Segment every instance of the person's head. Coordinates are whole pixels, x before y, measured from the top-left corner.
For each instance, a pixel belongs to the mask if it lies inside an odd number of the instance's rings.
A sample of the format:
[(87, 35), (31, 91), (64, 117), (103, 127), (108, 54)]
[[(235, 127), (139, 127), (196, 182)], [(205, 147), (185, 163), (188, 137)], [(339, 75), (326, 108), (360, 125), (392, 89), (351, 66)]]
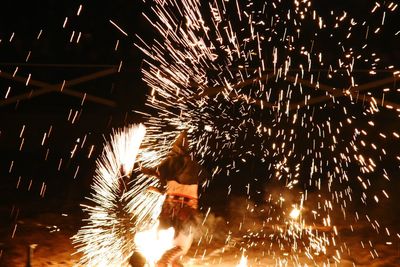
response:
[(186, 131), (182, 131), (178, 136), (174, 143), (173, 144), (171, 150), (172, 153), (179, 155), (188, 155), (190, 152), (189, 139), (188, 141), (187, 133)]

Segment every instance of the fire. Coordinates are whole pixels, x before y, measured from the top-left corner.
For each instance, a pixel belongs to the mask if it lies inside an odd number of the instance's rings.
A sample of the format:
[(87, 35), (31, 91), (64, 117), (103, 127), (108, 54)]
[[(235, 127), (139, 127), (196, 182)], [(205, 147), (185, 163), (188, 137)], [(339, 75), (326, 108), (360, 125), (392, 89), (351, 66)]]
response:
[(155, 223), (153, 227), (148, 230), (141, 231), (136, 234), (134, 239), (137, 250), (145, 257), (146, 261), (149, 266), (154, 266), (156, 262), (160, 259), (164, 252), (170, 249), (174, 246), (173, 243), (175, 231), (174, 228), (171, 227), (165, 230), (157, 230), (159, 223)]

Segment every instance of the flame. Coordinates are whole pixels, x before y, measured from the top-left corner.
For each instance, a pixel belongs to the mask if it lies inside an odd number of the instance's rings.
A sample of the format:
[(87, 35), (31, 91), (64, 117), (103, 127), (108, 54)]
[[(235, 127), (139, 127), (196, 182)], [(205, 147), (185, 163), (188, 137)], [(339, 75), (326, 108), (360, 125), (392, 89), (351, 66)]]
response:
[(165, 230), (157, 230), (159, 223), (155, 223), (149, 230), (145, 230), (137, 233), (134, 238), (135, 242), (136, 248), (145, 258), (147, 262), (150, 266), (154, 266), (156, 262), (160, 259), (164, 252), (170, 249), (174, 246), (173, 242), (174, 238), (175, 230), (171, 227)]

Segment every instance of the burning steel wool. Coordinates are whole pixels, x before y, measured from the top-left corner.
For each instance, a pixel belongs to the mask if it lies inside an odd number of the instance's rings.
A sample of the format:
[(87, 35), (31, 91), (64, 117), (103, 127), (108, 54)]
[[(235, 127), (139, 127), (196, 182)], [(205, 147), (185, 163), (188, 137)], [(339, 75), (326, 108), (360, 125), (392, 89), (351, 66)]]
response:
[[(157, 217), (160, 210), (163, 199), (162, 195), (151, 193), (146, 191), (147, 186), (156, 183), (149, 178), (146, 183), (144, 177), (131, 181), (135, 163), (138, 158), (140, 145), (145, 136), (145, 128), (142, 124), (130, 126), (113, 132), (110, 142), (106, 143), (102, 156), (97, 161), (96, 175), (92, 187), (93, 193), (90, 199), (94, 204), (93, 206), (83, 206), (90, 217), (84, 221), (88, 222), (73, 238), (78, 252), (82, 252), (83, 256), (80, 263), (86, 266), (129, 266), (129, 259), (134, 251), (138, 249), (147, 258), (149, 262), (153, 262), (169, 245), (168, 241), (174, 233), (172, 229), (164, 233), (157, 233), (155, 229)], [(147, 159), (142, 154), (144, 163)], [(155, 239), (156, 234), (161, 239)], [(151, 241), (151, 248), (147, 247)]]

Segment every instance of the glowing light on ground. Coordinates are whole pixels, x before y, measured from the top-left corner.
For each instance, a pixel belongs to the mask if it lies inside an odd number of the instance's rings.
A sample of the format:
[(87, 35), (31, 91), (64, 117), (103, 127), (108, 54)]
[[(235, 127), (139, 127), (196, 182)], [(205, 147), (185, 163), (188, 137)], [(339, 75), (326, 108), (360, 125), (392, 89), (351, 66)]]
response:
[(168, 229), (164, 230), (157, 230), (158, 224), (157, 222), (151, 229), (142, 231), (137, 233), (136, 234), (134, 239), (137, 251), (138, 251), (145, 257), (146, 261), (149, 266), (155, 266), (155, 263), (160, 259), (164, 252), (170, 249), (175, 245), (173, 243), (175, 231), (172, 227)]

